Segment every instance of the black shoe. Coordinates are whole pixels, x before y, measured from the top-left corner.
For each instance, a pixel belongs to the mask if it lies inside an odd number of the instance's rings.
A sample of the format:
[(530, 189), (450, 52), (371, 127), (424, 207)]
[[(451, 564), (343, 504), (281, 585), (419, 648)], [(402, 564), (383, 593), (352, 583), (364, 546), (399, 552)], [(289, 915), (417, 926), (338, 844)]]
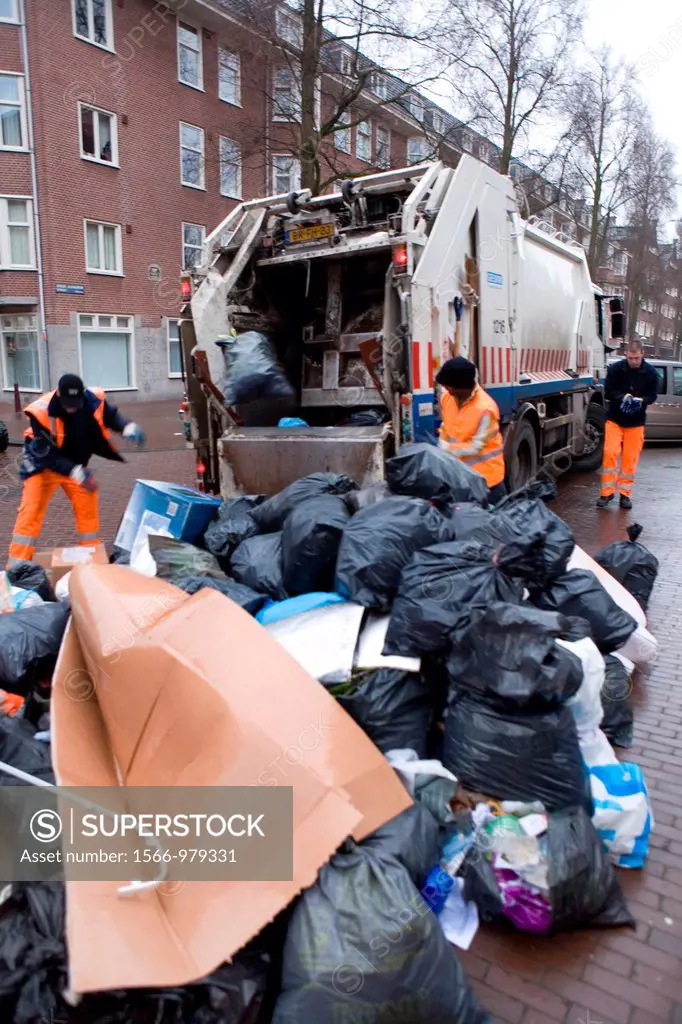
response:
[(607, 507), (614, 499), (614, 495), (610, 495), (606, 496), (600, 496), (596, 504), (597, 508), (602, 509)]
[(632, 500), (628, 497), (624, 495), (620, 495), (620, 508), (626, 510), (631, 510), (633, 506)]

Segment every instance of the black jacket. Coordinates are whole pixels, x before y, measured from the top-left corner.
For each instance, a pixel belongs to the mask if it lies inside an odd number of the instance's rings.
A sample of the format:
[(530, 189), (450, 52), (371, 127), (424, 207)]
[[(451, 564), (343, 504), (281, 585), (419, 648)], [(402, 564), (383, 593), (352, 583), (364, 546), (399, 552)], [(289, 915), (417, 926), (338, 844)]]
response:
[[(637, 370), (630, 368), (626, 358), (608, 366), (605, 386), (606, 418), (624, 427), (638, 427), (646, 425), (646, 408), (655, 402), (658, 396), (659, 380), (657, 372), (645, 359)], [(620, 407), (626, 394), (630, 394), (634, 397), (643, 399), (641, 407), (634, 413), (624, 413)]]
[[(19, 476), (24, 480), (47, 469), (68, 477), (76, 465), (87, 465), (93, 455), (121, 462), (126, 461), (104, 437), (94, 416), (100, 399), (86, 388), (83, 407), (78, 413), (69, 414), (63, 413), (57, 392), (53, 397), (48, 408), (48, 415), (52, 418), (59, 418), (64, 422), (65, 432), (62, 448), (58, 447), (36, 419), (27, 413), (27, 417), (34, 436), (32, 440), (26, 440), (24, 444), (24, 454)], [(105, 428), (121, 434), (128, 422), (115, 407), (105, 401), (103, 417)]]

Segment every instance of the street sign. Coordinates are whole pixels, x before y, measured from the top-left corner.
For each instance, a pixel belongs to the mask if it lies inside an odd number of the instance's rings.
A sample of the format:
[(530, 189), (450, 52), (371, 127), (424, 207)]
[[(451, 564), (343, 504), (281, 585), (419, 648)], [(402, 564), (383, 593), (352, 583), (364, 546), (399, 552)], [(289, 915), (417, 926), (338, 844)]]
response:
[(83, 285), (56, 284), (56, 292), (62, 294), (76, 294), (80, 295), (84, 294), (85, 289)]

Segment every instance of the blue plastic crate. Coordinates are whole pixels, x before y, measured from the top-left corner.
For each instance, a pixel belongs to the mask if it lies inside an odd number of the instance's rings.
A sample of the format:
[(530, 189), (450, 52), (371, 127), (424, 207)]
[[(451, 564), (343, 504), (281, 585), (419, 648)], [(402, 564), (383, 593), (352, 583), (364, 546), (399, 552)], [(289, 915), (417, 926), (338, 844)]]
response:
[(193, 543), (214, 517), (221, 504), (220, 498), (207, 495), (193, 488), (158, 481), (138, 480), (135, 485), (115, 539), (115, 545), (131, 552), (139, 529), (142, 525), (152, 531), (165, 531), (178, 540)]

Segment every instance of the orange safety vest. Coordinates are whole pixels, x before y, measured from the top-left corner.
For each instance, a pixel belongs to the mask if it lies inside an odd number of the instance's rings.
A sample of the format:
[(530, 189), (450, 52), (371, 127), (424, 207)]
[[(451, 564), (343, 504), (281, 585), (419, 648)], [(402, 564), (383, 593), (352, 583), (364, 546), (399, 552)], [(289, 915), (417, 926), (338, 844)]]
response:
[[(58, 449), (62, 447), (65, 435), (64, 422), (61, 418), (50, 417), (48, 411), (50, 403), (56, 393), (56, 389), (51, 392), (45, 393), (28, 405), (24, 410), (25, 415), (30, 415), (35, 418), (52, 438)], [(87, 389), (99, 399), (98, 404), (93, 414), (105, 440), (110, 441), (111, 434), (104, 424), (105, 391), (100, 388), (93, 387)], [(24, 437), (26, 441), (34, 440), (34, 432), (30, 425), (24, 432)]]
[[(500, 428), (500, 415), (498, 406), (479, 384), (471, 396), (460, 408), (454, 398), (447, 391), (443, 392), (441, 403), (443, 421), (440, 430), (441, 440), (445, 441), (454, 455), (472, 469), (482, 475), (491, 488), (502, 482), (505, 476), (504, 449), (503, 440)], [(482, 417), (487, 414), (492, 418), (493, 423), (481, 451), (477, 454), (459, 454), (458, 448), (466, 448), (478, 431)]]

